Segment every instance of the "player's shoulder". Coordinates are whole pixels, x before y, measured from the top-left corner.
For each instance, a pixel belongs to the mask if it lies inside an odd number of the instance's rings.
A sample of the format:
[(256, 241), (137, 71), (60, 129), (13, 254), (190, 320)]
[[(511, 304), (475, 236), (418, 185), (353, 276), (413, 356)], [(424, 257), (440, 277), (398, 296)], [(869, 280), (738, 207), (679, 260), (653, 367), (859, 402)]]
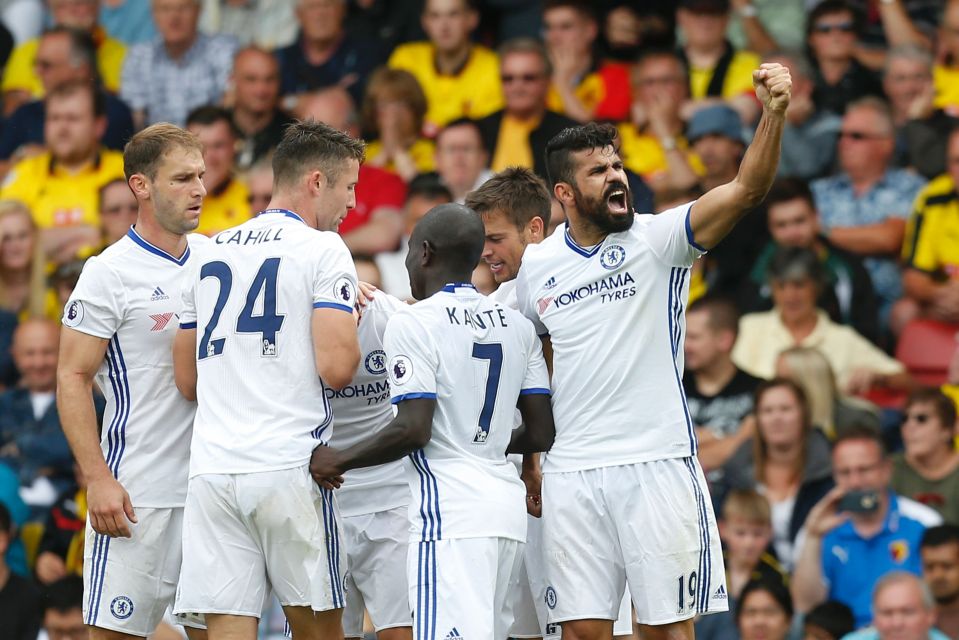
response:
[(397, 298), (381, 290), (376, 290), (373, 295), (367, 306), (369, 311), (390, 315), (410, 306)]
[(129, 233), (105, 248), (98, 254), (87, 259), (84, 265), (84, 273), (88, 270), (96, 271), (102, 269), (115, 269), (122, 266), (137, 256), (136, 247)]
[(554, 232), (539, 243), (529, 244), (525, 248), (522, 260), (522, 266), (537, 266), (548, 262), (562, 255), (566, 238), (566, 225), (564, 224), (556, 228)]

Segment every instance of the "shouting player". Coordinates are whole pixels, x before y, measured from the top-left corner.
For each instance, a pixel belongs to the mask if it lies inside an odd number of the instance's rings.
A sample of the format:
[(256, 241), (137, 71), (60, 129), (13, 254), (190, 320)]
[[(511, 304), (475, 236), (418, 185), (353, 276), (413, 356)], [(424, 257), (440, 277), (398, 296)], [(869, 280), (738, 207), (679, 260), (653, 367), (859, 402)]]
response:
[(269, 585), (278, 598), (296, 639), (342, 638), (344, 552), (333, 493), (317, 487), (307, 467), (312, 450), (328, 441), (332, 416), (325, 394), (325, 384), (337, 390), (350, 383), (360, 357), (353, 311), (358, 283), (350, 255), (340, 236), (332, 232), (355, 204), (354, 189), (365, 145), (323, 124), (310, 121), (289, 125), (273, 156), (274, 184), (270, 207), (248, 222), (217, 234), (200, 257), (186, 292), (174, 352), (177, 388), (198, 401), (184, 519), (183, 579), (177, 593), (175, 614), (204, 613), (211, 638), (254, 639)]
[(609, 638), (625, 586), (629, 586), (644, 639), (693, 639), (693, 616), (728, 609), (721, 550), (706, 483), (696, 458), (696, 442), (682, 387), (684, 314), (690, 266), (701, 254), (718, 243), (748, 210), (763, 200), (777, 169), (782, 130), (791, 87), (788, 71), (779, 64), (764, 64), (752, 77), (764, 114), (735, 179), (710, 191), (694, 202), (654, 215), (635, 215), (621, 158), (614, 146), (615, 128), (594, 124), (566, 129), (547, 143), (547, 165), (553, 194), (566, 212), (567, 224), (540, 244), (527, 247), (516, 283), (519, 307), (551, 342), (553, 405), (557, 420), (556, 441), (543, 466), (543, 534), (547, 577), (546, 601), (553, 622), (562, 622), (563, 638), (585, 640)]
[[(88, 517), (83, 567), (84, 593), (83, 614), (94, 640), (145, 637), (153, 633), (174, 598), (180, 567), (182, 526), (194, 405), (176, 393), (171, 352), (182, 288), (187, 284), (191, 252), (208, 239), (188, 233), (197, 227), (204, 194), (202, 148), (195, 136), (171, 124), (156, 124), (136, 134), (123, 150), (126, 179), (138, 202), (137, 221), (124, 237), (87, 262), (64, 311), (58, 371), (58, 408), (64, 431), (87, 482)], [(101, 432), (98, 436), (92, 392), (94, 378), (108, 401)]]

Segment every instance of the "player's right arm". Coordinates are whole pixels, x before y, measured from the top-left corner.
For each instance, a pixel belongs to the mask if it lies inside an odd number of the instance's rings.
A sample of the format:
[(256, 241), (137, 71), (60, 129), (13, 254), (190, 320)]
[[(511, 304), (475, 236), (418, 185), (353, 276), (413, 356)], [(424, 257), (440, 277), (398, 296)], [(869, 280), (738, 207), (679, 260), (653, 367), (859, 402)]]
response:
[(93, 397), (93, 379), (105, 357), (108, 341), (64, 326), (61, 336), (57, 376), (57, 406), (63, 430), (73, 453), (87, 481), (88, 511), (92, 527), (98, 533), (116, 537), (130, 537), (129, 523), (137, 520), (128, 493), (114, 477), (104, 458), (100, 443)]

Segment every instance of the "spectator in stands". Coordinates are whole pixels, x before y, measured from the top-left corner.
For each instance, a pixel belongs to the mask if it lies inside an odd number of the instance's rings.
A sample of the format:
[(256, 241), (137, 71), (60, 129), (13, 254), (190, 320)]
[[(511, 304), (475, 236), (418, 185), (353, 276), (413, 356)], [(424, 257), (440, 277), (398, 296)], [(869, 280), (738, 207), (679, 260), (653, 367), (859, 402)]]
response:
[(74, 464), (74, 468), (76, 484), (62, 492), (48, 513), (44, 523), (43, 533), (38, 545), (34, 573), (38, 581), (45, 586), (59, 580), (68, 575), (82, 576), (83, 556), (87, 510), (86, 497), (86, 483), (79, 465)]
[(764, 311), (773, 307), (768, 277), (768, 268), (771, 259), (781, 247), (796, 247), (810, 250), (816, 254), (824, 270), (826, 281), (817, 303), (820, 308), (825, 310), (833, 321), (851, 326), (859, 333), (874, 342), (880, 335), (877, 314), (878, 303), (869, 275), (859, 257), (836, 246), (822, 233), (818, 214), (812, 194), (806, 182), (795, 178), (780, 178), (773, 184), (765, 200), (768, 227), (771, 239), (765, 246), (754, 263), (748, 279), (743, 281), (739, 294), (740, 309), (745, 312)]
[(39, 232), (28, 208), (19, 201), (3, 199), (0, 203), (0, 309), (25, 319), (32, 317), (43, 317), (47, 312), (48, 293), (45, 285), (46, 261), (40, 242)]
[(331, 86), (341, 86), (349, 91), (355, 103), (359, 103), (365, 90), (367, 78), (382, 60), (382, 53), (376, 42), (355, 38), (343, 28), (347, 5), (347, 0), (296, 0), (296, 17), (299, 24), (299, 35), (295, 42), (279, 50), (277, 56), (280, 63), (281, 91), (286, 96), (297, 95)]
[(76, 259), (58, 265), (54, 271), (49, 277), (50, 287), (54, 294), (56, 299), (56, 304), (55, 308), (62, 313), (70, 296), (75, 288), (86, 259)]
[[(7, 564), (4, 556), (11, 542), (15, 537), (15, 530), (10, 513), (4, 505), (0, 503), (0, 612), (5, 638), (12, 640), (36, 640), (41, 625), (41, 595), (32, 582), (13, 572)], [(80, 631), (85, 631), (81, 624)]]
[(869, 0), (847, 0), (850, 6), (864, 19), (860, 31), (860, 46), (857, 50), (857, 57), (871, 68), (881, 69), (883, 55), (887, 49), (909, 44), (930, 48), (935, 29), (939, 21), (944, 0), (900, 0), (871, 5)]
[(934, 106), (955, 117), (959, 117), (959, 0), (946, 0), (946, 4), (939, 23), (937, 44), (938, 48), (937, 60), (934, 69), (934, 82), (936, 93)]
[(928, 528), (923, 535), (920, 546), (923, 577), (936, 603), (936, 627), (951, 639), (959, 638), (959, 526), (953, 523), (948, 523), (942, 525)]
[(896, 258), (902, 247), (905, 224), (914, 201), (925, 181), (917, 175), (891, 166), (894, 149), (894, 127), (888, 106), (881, 99), (866, 97), (849, 104), (844, 118), (838, 150), (842, 174), (814, 181), (811, 186), (824, 231), (832, 243), (841, 248), (863, 257), (879, 299), (881, 321), (887, 323), (891, 306), (902, 294), (901, 277)]
[(819, 349), (812, 347), (792, 347), (781, 352), (777, 357), (775, 371), (776, 376), (791, 380), (802, 388), (807, 398), (811, 423), (832, 440), (849, 428), (855, 426), (866, 426), (879, 430), (881, 426), (879, 411), (871, 402), (854, 397), (846, 396), (840, 393), (834, 373), (828, 359)]
[(247, 186), (234, 175), (237, 137), (229, 111), (221, 107), (205, 106), (193, 110), (187, 117), (186, 129), (197, 136), (203, 146), (203, 159), (206, 170), (203, 179), (207, 194), (203, 199), (199, 225), (195, 232), (211, 235), (242, 223), (251, 217)]
[(67, 440), (62, 431), (55, 400), (57, 354), (59, 343), (59, 326), (51, 320), (44, 318), (35, 318), (22, 323), (16, 329), (11, 350), (16, 365), (21, 375), (20, 386), (0, 394), (0, 459), (18, 473), (22, 489), (21, 494), (29, 506), (50, 507), (59, 492), (73, 481), (72, 458)]
[(959, 323), (959, 245), (954, 238), (959, 229), (959, 198), (956, 193), (959, 182), (959, 127), (947, 137), (947, 172), (931, 182), (920, 192), (909, 220), (902, 255), (905, 265), (902, 280), (905, 297), (896, 304), (893, 316), (894, 326), (900, 329), (914, 317), (925, 317), (949, 323)]
[(633, 98), (629, 122), (619, 125), (620, 148), (625, 166), (642, 177), (656, 193), (667, 194), (687, 190), (697, 185), (703, 169), (697, 157), (692, 154), (685, 136), (686, 124), (681, 115), (688, 98), (688, 86), (686, 70), (682, 60), (674, 51), (654, 50), (640, 56), (632, 70)]
[(837, 142), (841, 126), (841, 118), (833, 112), (818, 108), (813, 99), (813, 70), (805, 57), (795, 53), (775, 52), (767, 56), (763, 61), (782, 64), (788, 68), (793, 82), (789, 109), (787, 110), (778, 175), (797, 177), (807, 180), (820, 177), (831, 171), (835, 160)]
[(888, 488), (892, 469), (882, 439), (876, 431), (866, 428), (854, 428), (839, 436), (832, 450), (833, 477), (837, 486), (822, 499), (808, 515), (804, 529), (796, 541), (800, 553), (792, 579), (793, 598), (798, 610), (804, 612), (827, 599), (842, 602), (853, 610), (858, 627), (870, 621), (870, 594), (879, 577), (892, 570), (906, 570), (918, 575), (920, 571), (919, 544), (926, 527), (941, 524), (941, 518), (935, 511), (897, 494)]
[(799, 51), (803, 45), (803, 32), (806, 18), (803, 0), (731, 0), (733, 12), (727, 31), (727, 37), (737, 51), (743, 49), (766, 55), (778, 50)]
[(358, 281), (367, 283), (376, 288), (382, 288), (382, 279), (381, 274), (374, 260), (368, 256), (354, 256), (354, 265), (356, 269)]
[(422, 25), (430, 41), (402, 44), (395, 49), (389, 59), (388, 67), (410, 71), (417, 78), (427, 98), (426, 134), (429, 138), (441, 127), (454, 120), (465, 117), (481, 118), (502, 108), (503, 100), (496, 54), (481, 45), (472, 43), (471, 34), (478, 25), (479, 16), (473, 0), (426, 0), (423, 4)]
[[(92, 83), (96, 83), (96, 64), (94, 40), (89, 33), (65, 27), (56, 27), (41, 35), (36, 54), (36, 66), (44, 91), (48, 93), (55, 87), (73, 80), (82, 80)], [(7, 161), (11, 159), (18, 160), (29, 155), (42, 152), (45, 119), (44, 104), (41, 99), (22, 104), (5, 122), (0, 137), (0, 159)], [(103, 92), (107, 126), (102, 139), (103, 146), (120, 151), (133, 133), (132, 115), (129, 108), (119, 99), (109, 92)]]
[(482, 185), (492, 174), (488, 167), (488, 154), (483, 144), (482, 135), (476, 121), (462, 119), (450, 123), (439, 132), (436, 139), (436, 170), (453, 195), (455, 202), (462, 203), (466, 194)]
[(598, 33), (598, 24), (593, 5), (582, 0), (547, 0), (543, 9), (544, 38), (552, 69), (552, 81), (547, 104), (548, 108), (580, 122), (595, 120), (623, 121), (628, 117), (630, 100), (628, 67), (622, 64), (601, 60), (595, 48), (595, 43)]
[[(58, 26), (81, 30), (90, 34), (96, 44), (98, 75), (106, 89), (115, 93), (121, 88), (121, 69), (126, 51), (123, 44), (109, 37), (97, 23), (99, 2), (95, 0), (49, 0), (47, 4), (51, 13), (53, 26)], [(38, 58), (39, 38), (32, 38), (15, 48), (2, 74), (0, 89), (3, 93), (3, 115), (10, 115), (18, 107), (26, 102), (44, 97), (44, 88), (37, 68), (47, 60)]]
[(902, 364), (893, 359), (848, 326), (835, 324), (823, 310), (817, 308), (816, 302), (824, 285), (824, 272), (817, 257), (811, 250), (799, 248), (780, 248), (770, 261), (768, 274), (774, 305), (772, 311), (747, 314), (741, 318), (738, 340), (731, 356), (737, 365), (756, 376), (766, 378), (773, 376), (777, 356), (781, 351), (794, 346), (816, 347), (826, 356), (844, 393), (855, 394), (863, 393), (877, 386), (908, 389), (909, 379)]
[(932, 179), (946, 171), (946, 147), (949, 133), (959, 125), (959, 111), (950, 114), (935, 105), (935, 88), (933, 80), (934, 57), (926, 48), (914, 45), (903, 45), (891, 49), (886, 56), (884, 71), (884, 90), (892, 102), (897, 129), (897, 160), (899, 164), (912, 167), (927, 179)]
[(101, 148), (100, 141), (106, 126), (103, 97), (91, 84), (81, 81), (70, 81), (51, 90), (45, 99), (46, 105), (45, 140), (46, 152), (23, 160), (15, 164), (0, 191), (0, 198), (20, 200), (29, 206), (36, 224), (44, 231), (44, 246), (48, 256), (56, 262), (66, 261), (86, 247), (99, 246), (98, 194), (100, 187), (112, 180), (123, 177), (122, 153)]
[(677, 23), (685, 39), (684, 47), (680, 50), (689, 71), (690, 95), (694, 101), (700, 101), (695, 107), (704, 107), (725, 102), (735, 109), (744, 123), (752, 124), (759, 115), (759, 105), (753, 94), (752, 72), (759, 67), (760, 59), (756, 54), (745, 50), (736, 51), (725, 37), (730, 8), (728, 0), (682, 0), (676, 13)]
[(881, 84), (873, 72), (862, 65), (856, 58), (856, 46), (861, 27), (860, 18), (845, 0), (824, 0), (811, 11), (807, 23), (807, 43), (814, 68), (813, 80), (814, 84), (813, 100), (817, 108), (842, 115), (849, 103), (867, 95), (882, 96)]
[(699, 460), (712, 484), (720, 479), (716, 474), (729, 458), (753, 433), (752, 411), (754, 394), (760, 380), (739, 369), (732, 361), (730, 355), (737, 338), (739, 313), (733, 301), (708, 296), (692, 302), (686, 314), (686, 334), (684, 344), (685, 367), (683, 381), (690, 417), (696, 429)]
[(231, 72), (236, 48), (235, 40), (227, 36), (202, 34), (197, 29), (201, 0), (152, 0), (153, 15), (159, 36), (155, 41), (131, 46), (123, 66), (123, 76), (120, 95), (134, 112), (134, 121), (137, 128), (163, 121), (183, 126), (189, 111), (200, 106), (220, 103), (224, 95)]
[(793, 604), (789, 596), (789, 591), (782, 581), (774, 581), (757, 580), (749, 583), (743, 590), (736, 611), (736, 617), (740, 640), (786, 640), (792, 623)]
[(905, 451), (894, 455), (891, 487), (900, 495), (906, 496), (939, 512), (945, 521), (959, 523), (959, 454), (956, 450), (954, 440), (957, 425), (956, 418), (956, 408), (952, 401), (938, 389), (926, 387), (917, 389), (909, 396), (904, 409), (905, 415), (901, 430)]
[(239, 137), (236, 165), (239, 170), (247, 170), (257, 161), (271, 152), (279, 142), (285, 127), (293, 121), (279, 106), (280, 95), (279, 68), (277, 59), (267, 51), (254, 47), (247, 47), (236, 54), (233, 66), (233, 87), (234, 97), (232, 111), (232, 120)]
[(380, 271), (383, 287), (386, 292), (402, 300), (412, 299), (409, 282), (409, 278), (405, 263), (408, 252), (408, 242), (415, 224), (431, 209), (441, 204), (452, 202), (453, 197), (448, 187), (442, 182), (437, 174), (425, 174), (415, 178), (410, 182), (403, 211), (403, 231), (398, 250), (391, 252), (381, 252), (375, 256), (375, 261)]
[(724, 549), (724, 562), (726, 573), (726, 587), (728, 611), (698, 618), (695, 623), (695, 637), (701, 640), (739, 640), (735, 614), (740, 595), (747, 584), (755, 580), (781, 583), (789, 578), (775, 557), (767, 551), (772, 538), (772, 523), (769, 503), (764, 496), (752, 489), (731, 491), (723, 503), (719, 523), (719, 530)]
[(948, 640), (943, 633), (934, 628), (935, 618), (935, 603), (928, 588), (918, 576), (906, 571), (892, 571), (879, 578), (873, 591), (872, 602), (872, 622), (870, 627), (849, 634), (846, 640)]
[(271, 157), (267, 156), (254, 164), (246, 173), (245, 181), (248, 188), (248, 199), (250, 210), (254, 215), (267, 209), (272, 196), (273, 176)]
[(547, 98), (551, 69), (545, 49), (539, 41), (531, 38), (519, 38), (505, 42), (499, 49), (500, 73), (505, 103), (504, 108), (478, 121), (483, 138), (484, 145), (491, 155), (491, 169), (497, 173), (510, 166), (530, 168), (545, 179), (545, 148), (548, 141), (566, 127), (575, 126), (577, 122), (547, 108)]
[(756, 427), (752, 441), (744, 443), (726, 463), (723, 483), (727, 489), (747, 489), (758, 486), (769, 501), (773, 513), (772, 526), (772, 542), (777, 558), (788, 569), (794, 565), (795, 555), (794, 542), (811, 509), (832, 487), (829, 443), (822, 433), (813, 426), (810, 419), (808, 402), (801, 387), (792, 381), (775, 378), (762, 384), (757, 388), (754, 411)]
[(826, 601), (816, 606), (803, 617), (803, 640), (839, 640), (855, 629), (855, 621), (851, 609), (842, 603), (834, 601)]
[(230, 35), (238, 41), (241, 46), (254, 46), (269, 50), (288, 46), (297, 38), (297, 27), (296, 10), (298, 5), (305, 4), (297, 0), (244, 0), (240, 2), (228, 0), (203, 0), (200, 22), (200, 30), (206, 33), (218, 33)]
[[(382, 169), (362, 163), (359, 170), (359, 181), (355, 189), (356, 205), (347, 215), (339, 227), (339, 232), (353, 254), (375, 255), (383, 251), (392, 251), (397, 248), (402, 232), (402, 218), (401, 211), (407, 188), (400, 177)], [(301, 118), (312, 117), (355, 137), (359, 135), (357, 115), (350, 95), (343, 88), (331, 87), (306, 96), (300, 102), (298, 109)]]
[[(745, 148), (742, 123), (734, 110), (727, 105), (715, 105), (697, 111), (690, 119), (686, 134), (694, 151), (701, 161), (704, 171), (698, 185), (699, 191), (703, 193), (715, 187), (733, 180), (737, 175)], [(734, 296), (768, 238), (768, 233), (764, 214), (759, 208), (747, 213), (724, 240), (699, 261), (703, 266), (703, 284), (707, 290), (715, 294)], [(691, 283), (691, 290), (696, 283), (694, 279)]]
[[(152, 18), (150, 4), (141, 0), (106, 0), (100, 4), (99, 20), (105, 32), (111, 37), (115, 38), (126, 45), (130, 45), (148, 41), (156, 37), (156, 30)], [(19, 3), (14, 0), (14, 4)]]
[(75, 576), (69, 576), (48, 586), (45, 590), (43, 596), (43, 628), (49, 640), (78, 640), (86, 635), (88, 628), (84, 624), (82, 607), (84, 594), (82, 578)]
[(367, 144), (366, 163), (395, 173), (407, 182), (419, 173), (431, 172), (434, 167), (434, 147), (432, 142), (421, 135), (428, 106), (425, 96), (414, 75), (404, 70), (383, 67), (374, 72), (370, 79), (361, 107), (361, 123), (364, 134), (373, 140)]
[(132, 191), (125, 180), (116, 179), (102, 186), (99, 193), (99, 208), (103, 246), (109, 246), (126, 235), (137, 220), (138, 205)]

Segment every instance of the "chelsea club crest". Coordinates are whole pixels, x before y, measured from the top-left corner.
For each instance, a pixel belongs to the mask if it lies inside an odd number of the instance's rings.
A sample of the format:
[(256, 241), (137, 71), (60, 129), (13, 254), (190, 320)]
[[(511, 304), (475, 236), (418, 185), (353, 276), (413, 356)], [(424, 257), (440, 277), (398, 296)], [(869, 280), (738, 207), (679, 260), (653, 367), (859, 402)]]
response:
[(600, 263), (606, 270), (612, 270), (618, 267), (624, 262), (626, 255), (624, 248), (619, 245), (610, 245), (604, 249), (600, 255)]

